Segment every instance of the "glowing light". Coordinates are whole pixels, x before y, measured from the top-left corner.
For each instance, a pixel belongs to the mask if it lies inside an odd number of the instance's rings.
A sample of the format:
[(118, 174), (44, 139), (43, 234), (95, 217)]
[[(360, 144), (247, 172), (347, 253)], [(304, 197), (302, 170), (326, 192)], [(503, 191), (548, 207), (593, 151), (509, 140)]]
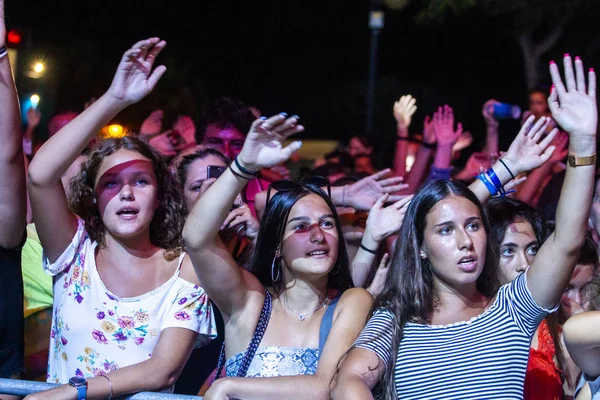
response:
[(43, 63), (39, 62), (38, 62), (34, 65), (33, 69), (35, 72), (39, 74), (43, 72), (45, 68), (45, 65)]
[(112, 124), (107, 127), (107, 136), (110, 137), (118, 138), (119, 137), (123, 137), (125, 134), (125, 130), (123, 126), (116, 124)]
[(22, 39), (21, 35), (18, 31), (14, 30), (10, 30), (12, 31), (9, 31), (7, 38), (9, 44), (14, 45), (18, 45), (20, 44)]
[(30, 101), (33, 107), (35, 107), (39, 104), (40, 100), (40, 96), (36, 94), (34, 94), (30, 97)]

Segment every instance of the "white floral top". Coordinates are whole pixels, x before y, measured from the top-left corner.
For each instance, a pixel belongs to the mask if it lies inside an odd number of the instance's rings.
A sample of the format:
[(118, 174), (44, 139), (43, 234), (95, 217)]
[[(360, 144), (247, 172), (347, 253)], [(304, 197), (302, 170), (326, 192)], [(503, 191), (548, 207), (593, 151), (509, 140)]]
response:
[(197, 346), (214, 338), (217, 332), (213, 313), (209, 300), (203, 289), (179, 277), (183, 254), (175, 274), (161, 286), (143, 295), (133, 298), (120, 298), (112, 294), (104, 285), (97, 271), (95, 260), (96, 243), (91, 241), (85, 230), (83, 221), (79, 219), (77, 231), (70, 245), (58, 259), (51, 265), (45, 256), (43, 266), (46, 273), (55, 276), (53, 290), (54, 294), (53, 315), (49, 353), (47, 381), (55, 383), (67, 383), (70, 377), (79, 376), (88, 378), (108, 373), (117, 369), (144, 361), (150, 358), (163, 330), (172, 327), (190, 329), (200, 334)]

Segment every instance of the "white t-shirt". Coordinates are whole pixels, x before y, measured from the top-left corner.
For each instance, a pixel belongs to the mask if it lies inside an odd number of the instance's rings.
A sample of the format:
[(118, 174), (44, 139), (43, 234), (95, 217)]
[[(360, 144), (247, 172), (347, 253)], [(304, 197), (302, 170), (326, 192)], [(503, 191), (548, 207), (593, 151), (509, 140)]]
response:
[(67, 383), (70, 377), (77, 376), (88, 378), (108, 373), (117, 369), (142, 362), (150, 358), (164, 328), (185, 328), (199, 333), (197, 347), (216, 337), (216, 327), (209, 299), (203, 289), (179, 277), (182, 255), (176, 272), (169, 280), (154, 290), (133, 298), (120, 298), (111, 293), (102, 282), (96, 268), (95, 255), (96, 242), (91, 241), (85, 230), (83, 220), (79, 220), (77, 231), (70, 245), (52, 265), (44, 256), (43, 270), (54, 277), (53, 317), (49, 350), (47, 381), (55, 383)]

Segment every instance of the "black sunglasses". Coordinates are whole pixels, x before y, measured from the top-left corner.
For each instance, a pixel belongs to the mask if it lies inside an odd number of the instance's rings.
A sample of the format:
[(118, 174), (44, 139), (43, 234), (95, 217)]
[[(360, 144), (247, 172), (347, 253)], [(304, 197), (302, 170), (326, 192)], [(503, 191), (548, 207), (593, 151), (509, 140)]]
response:
[(271, 198), (271, 188), (278, 192), (284, 192), (292, 190), (299, 187), (310, 186), (315, 186), (321, 188), (326, 186), (328, 196), (331, 197), (331, 187), (329, 179), (325, 177), (316, 175), (310, 177), (306, 179), (300, 179), (294, 180), (288, 179), (276, 181), (272, 183), (268, 186), (266, 204), (268, 204)]

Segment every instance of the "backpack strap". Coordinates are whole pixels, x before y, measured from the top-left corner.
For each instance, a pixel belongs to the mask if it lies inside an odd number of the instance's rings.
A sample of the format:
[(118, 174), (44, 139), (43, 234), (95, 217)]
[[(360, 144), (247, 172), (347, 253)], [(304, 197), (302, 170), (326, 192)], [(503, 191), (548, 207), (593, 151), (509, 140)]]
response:
[[(272, 300), (270, 292), (265, 287), (265, 298), (259, 319), (252, 338), (248, 347), (245, 352), (244, 356), (238, 370), (234, 376), (239, 377), (245, 377), (252, 360), (266, 330), (269, 322), (272, 309)], [(222, 372), (225, 362), (225, 342), (224, 341), (221, 349), (217, 366), (217, 370), (213, 381), (219, 378)]]

